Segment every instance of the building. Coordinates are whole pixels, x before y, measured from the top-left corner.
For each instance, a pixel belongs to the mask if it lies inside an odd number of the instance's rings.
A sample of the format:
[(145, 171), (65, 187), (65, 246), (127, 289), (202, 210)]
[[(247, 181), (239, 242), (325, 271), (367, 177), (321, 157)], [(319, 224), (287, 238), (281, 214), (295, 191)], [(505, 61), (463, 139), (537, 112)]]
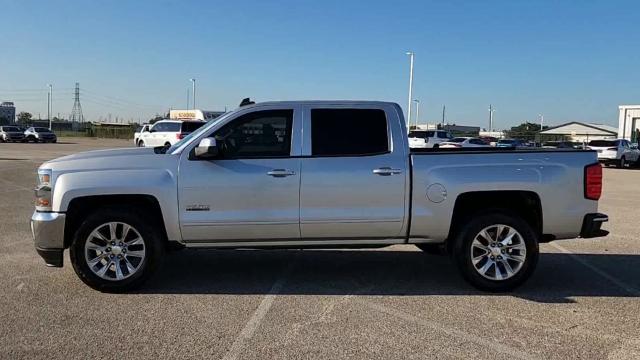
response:
[(570, 139), (571, 141), (582, 142), (587, 142), (591, 140), (606, 139), (613, 139), (617, 137), (618, 129), (613, 126), (601, 124), (584, 123), (575, 121), (548, 128), (540, 132), (541, 135), (555, 135), (559, 139)]
[(637, 143), (640, 139), (640, 105), (619, 105), (619, 115), (618, 138), (622, 138)]
[(14, 124), (15, 122), (16, 116), (16, 112), (15, 107), (13, 102), (7, 102), (9, 101), (0, 103), (0, 124)]
[(189, 110), (170, 110), (169, 117), (170, 119), (181, 120), (199, 120), (208, 121), (216, 118), (225, 113), (220, 111), (211, 111), (195, 109)]

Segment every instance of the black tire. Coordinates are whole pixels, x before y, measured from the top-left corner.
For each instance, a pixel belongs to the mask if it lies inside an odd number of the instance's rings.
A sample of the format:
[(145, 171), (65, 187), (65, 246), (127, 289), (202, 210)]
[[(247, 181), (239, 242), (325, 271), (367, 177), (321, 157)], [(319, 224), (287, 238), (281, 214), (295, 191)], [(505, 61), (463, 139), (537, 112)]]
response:
[(138, 144), (140, 144), (137, 146), (141, 147), (145, 147), (145, 144), (143, 140), (139, 140)]
[(439, 144), (434, 144), (433, 147), (434, 149), (438, 149), (439, 148)]
[[(512, 290), (527, 280), (535, 269), (539, 258), (538, 237), (530, 225), (518, 216), (512, 215), (497, 211), (492, 211), (475, 215), (463, 226), (454, 238), (451, 254), (463, 278), (473, 286), (483, 291), (496, 292), (502, 292)], [(503, 280), (495, 280), (486, 278), (477, 271), (472, 261), (471, 248), (474, 238), (485, 228), (499, 224), (510, 226), (520, 234), (526, 250), (525, 259), (520, 269), (513, 276)]]
[(626, 163), (626, 160), (624, 156), (622, 156), (621, 159), (620, 159), (617, 167), (620, 168), (624, 168)]
[(166, 142), (164, 145), (164, 147), (168, 148), (172, 146), (171, 145), (169, 142)]
[[(104, 292), (119, 293), (132, 290), (142, 285), (154, 272), (163, 260), (165, 252), (165, 243), (161, 234), (150, 220), (143, 217), (136, 211), (126, 207), (117, 207), (113, 206), (103, 208), (88, 215), (77, 229), (70, 250), (70, 259), (76, 273), (83, 282), (94, 289)], [(143, 239), (145, 248), (145, 257), (137, 271), (122, 280), (111, 280), (103, 279), (92, 271), (86, 261), (84, 251), (87, 240), (92, 231), (100, 226), (110, 222), (120, 222), (128, 224), (136, 230)]]
[(419, 248), (419, 249), (427, 254), (432, 255), (436, 255), (440, 256), (445, 255), (447, 254), (447, 250), (445, 244), (415, 244), (415, 246)]

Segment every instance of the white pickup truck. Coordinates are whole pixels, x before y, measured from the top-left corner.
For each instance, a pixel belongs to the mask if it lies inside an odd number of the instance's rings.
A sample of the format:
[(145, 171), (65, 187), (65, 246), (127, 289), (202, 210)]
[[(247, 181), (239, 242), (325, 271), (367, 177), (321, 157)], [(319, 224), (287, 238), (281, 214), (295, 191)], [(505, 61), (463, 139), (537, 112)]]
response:
[(81, 153), (48, 161), (39, 168), (35, 210), (31, 222), (37, 250), (49, 266), (63, 266), (63, 249), (70, 249), (70, 258), (77, 275), (92, 288), (110, 292), (126, 291), (140, 285), (155, 270), (167, 248), (366, 247), (411, 243), (430, 253), (441, 251), (449, 253), (465, 279), (480, 289), (498, 292), (514, 288), (530, 276), (537, 264), (539, 243), (568, 238), (605, 236), (601, 225), (608, 217), (597, 212), (602, 183), (602, 171), (594, 151), (562, 150), (470, 149), (409, 149), (404, 118), (398, 104), (384, 102), (306, 101), (261, 103), (245, 106), (219, 117), (170, 147), (104, 150)]

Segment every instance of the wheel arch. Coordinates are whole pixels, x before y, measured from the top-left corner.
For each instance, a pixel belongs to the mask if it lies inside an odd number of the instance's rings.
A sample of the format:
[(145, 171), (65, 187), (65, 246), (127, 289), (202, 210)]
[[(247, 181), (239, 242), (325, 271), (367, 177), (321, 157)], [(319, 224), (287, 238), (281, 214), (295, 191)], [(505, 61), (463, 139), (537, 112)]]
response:
[(71, 200), (67, 208), (64, 235), (64, 248), (68, 248), (72, 243), (76, 231), (88, 214), (107, 206), (125, 206), (128, 208), (134, 208), (145, 212), (144, 216), (160, 229), (160, 233), (164, 241), (168, 242), (167, 228), (164, 220), (161, 207), (158, 199), (151, 195), (125, 194), (112, 194), (110, 195), (99, 195), (78, 197)]
[(453, 211), (451, 224), (449, 230), (448, 239), (453, 239), (458, 231), (466, 220), (481, 212), (488, 212), (492, 211), (504, 213), (508, 215), (515, 214), (521, 218), (530, 225), (538, 237), (539, 241), (544, 240), (544, 236), (542, 236), (543, 222), (541, 201), (539, 195), (532, 191), (525, 191), (501, 190), (499, 191), (477, 191), (461, 193), (456, 199)]

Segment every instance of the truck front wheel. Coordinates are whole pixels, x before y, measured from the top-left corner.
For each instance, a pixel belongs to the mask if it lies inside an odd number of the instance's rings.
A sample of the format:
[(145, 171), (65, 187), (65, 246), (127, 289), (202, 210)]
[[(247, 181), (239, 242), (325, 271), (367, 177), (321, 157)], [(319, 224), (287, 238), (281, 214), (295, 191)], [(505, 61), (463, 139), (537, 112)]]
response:
[(70, 257), (75, 272), (84, 283), (97, 290), (107, 292), (124, 292), (138, 287), (151, 276), (163, 258), (165, 249), (160, 233), (150, 222), (131, 210), (123, 207), (107, 207), (93, 213), (86, 217), (77, 230), (70, 251)]
[(537, 264), (539, 253), (537, 235), (529, 224), (519, 217), (498, 212), (492, 212), (475, 216), (463, 227), (454, 240), (452, 255), (455, 262), (464, 279), (480, 290), (495, 292), (508, 291), (520, 285), (531, 276)]

